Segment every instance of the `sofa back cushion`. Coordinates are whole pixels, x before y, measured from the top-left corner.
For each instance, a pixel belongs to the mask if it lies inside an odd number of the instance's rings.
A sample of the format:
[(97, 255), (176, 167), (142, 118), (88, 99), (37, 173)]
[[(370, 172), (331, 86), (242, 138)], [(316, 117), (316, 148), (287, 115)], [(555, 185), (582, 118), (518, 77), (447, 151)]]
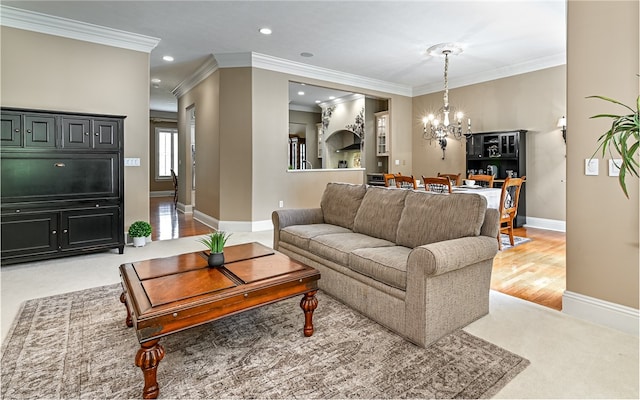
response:
[(368, 187), (354, 221), (354, 232), (360, 233), (394, 242), (396, 241), (398, 226), (401, 215), (405, 205), (405, 198), (409, 190), (385, 188), (381, 187)]
[(478, 236), (483, 223), (487, 205), (486, 197), (476, 194), (442, 194), (414, 191), (410, 191), (405, 200), (405, 206), (398, 225), (397, 244), (412, 248), (422, 245), (447, 240), (470, 236)]
[(366, 191), (366, 186), (346, 183), (332, 183), (327, 184), (321, 200), (321, 207), (325, 223), (341, 226), (349, 229), (353, 229), (354, 220), (359, 207)]

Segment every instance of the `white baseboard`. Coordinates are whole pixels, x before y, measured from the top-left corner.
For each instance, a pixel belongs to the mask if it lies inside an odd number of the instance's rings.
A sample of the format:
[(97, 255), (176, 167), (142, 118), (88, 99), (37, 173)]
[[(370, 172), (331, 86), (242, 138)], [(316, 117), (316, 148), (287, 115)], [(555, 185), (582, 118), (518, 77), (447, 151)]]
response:
[(166, 191), (151, 191), (149, 196), (152, 197), (173, 197), (174, 195), (174, 194), (173, 190), (170, 190)]
[(190, 205), (187, 205), (183, 203), (178, 202), (176, 207), (178, 211), (179, 211), (185, 214), (192, 214), (193, 212), (193, 206), (189, 204)]
[(215, 218), (205, 214), (197, 210), (193, 210), (193, 218), (214, 229), (231, 232), (249, 232), (264, 231), (273, 229), (273, 225), (271, 220), (257, 221), (221, 221)]
[(640, 315), (639, 310), (629, 307), (595, 298), (568, 291), (565, 291), (563, 295), (563, 313), (591, 322), (638, 336), (639, 330)]
[(540, 218), (526, 216), (526, 220), (525, 227), (543, 229), (564, 232), (566, 232), (566, 221), (560, 220), (556, 220)]

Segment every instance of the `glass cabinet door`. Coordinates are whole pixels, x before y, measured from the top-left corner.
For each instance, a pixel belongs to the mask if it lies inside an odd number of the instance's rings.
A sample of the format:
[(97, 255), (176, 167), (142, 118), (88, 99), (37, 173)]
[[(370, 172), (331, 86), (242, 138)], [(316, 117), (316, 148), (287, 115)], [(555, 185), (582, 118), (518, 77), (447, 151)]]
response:
[(375, 114), (376, 126), (376, 150), (377, 156), (389, 156), (389, 115), (388, 111), (384, 111)]

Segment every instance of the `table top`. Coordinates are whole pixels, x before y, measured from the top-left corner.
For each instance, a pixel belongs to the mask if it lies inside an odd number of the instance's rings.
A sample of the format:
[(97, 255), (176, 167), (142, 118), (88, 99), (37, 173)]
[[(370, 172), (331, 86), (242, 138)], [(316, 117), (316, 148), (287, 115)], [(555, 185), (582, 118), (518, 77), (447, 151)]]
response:
[(496, 188), (474, 187), (474, 188), (463, 186), (458, 186), (452, 188), (453, 193), (467, 193), (478, 194), (484, 196), (487, 200), (487, 208), (492, 208), (499, 209), (500, 200), (502, 189), (500, 188)]
[(258, 243), (257, 242), (225, 247), (225, 266), (211, 269), (207, 263), (207, 252), (198, 252), (120, 265), (122, 283), (140, 342), (151, 340), (179, 330), (211, 321), (230, 314), (317, 289), (318, 271)]

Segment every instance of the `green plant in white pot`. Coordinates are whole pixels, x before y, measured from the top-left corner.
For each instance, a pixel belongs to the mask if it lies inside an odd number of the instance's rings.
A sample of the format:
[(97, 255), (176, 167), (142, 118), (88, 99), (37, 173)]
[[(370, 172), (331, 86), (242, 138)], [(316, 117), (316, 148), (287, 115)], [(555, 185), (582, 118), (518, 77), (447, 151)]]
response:
[(640, 124), (640, 95), (636, 101), (636, 108), (634, 109), (616, 100), (602, 96), (590, 96), (587, 98), (596, 98), (619, 105), (629, 110), (631, 114), (618, 115), (614, 114), (600, 114), (592, 116), (591, 118), (608, 118), (612, 119), (611, 126), (606, 132), (599, 137), (598, 141), (599, 145), (594, 154), (601, 149), (603, 158), (608, 149), (612, 158), (620, 157), (619, 174), (619, 183), (626, 197), (629, 197), (626, 185), (626, 180), (627, 174), (637, 178), (639, 177), (639, 169), (638, 152), (640, 144), (639, 130)]
[(130, 226), (128, 232), (128, 236), (133, 239), (133, 245), (136, 247), (143, 247), (146, 243), (146, 238), (151, 235), (152, 231), (152, 227), (148, 222), (142, 221), (134, 221)]
[(224, 265), (224, 255), (223, 251), (226, 243), (231, 234), (223, 231), (217, 231), (211, 233), (204, 237), (197, 240), (206, 246), (210, 252), (208, 259), (208, 263), (210, 267), (218, 267)]

